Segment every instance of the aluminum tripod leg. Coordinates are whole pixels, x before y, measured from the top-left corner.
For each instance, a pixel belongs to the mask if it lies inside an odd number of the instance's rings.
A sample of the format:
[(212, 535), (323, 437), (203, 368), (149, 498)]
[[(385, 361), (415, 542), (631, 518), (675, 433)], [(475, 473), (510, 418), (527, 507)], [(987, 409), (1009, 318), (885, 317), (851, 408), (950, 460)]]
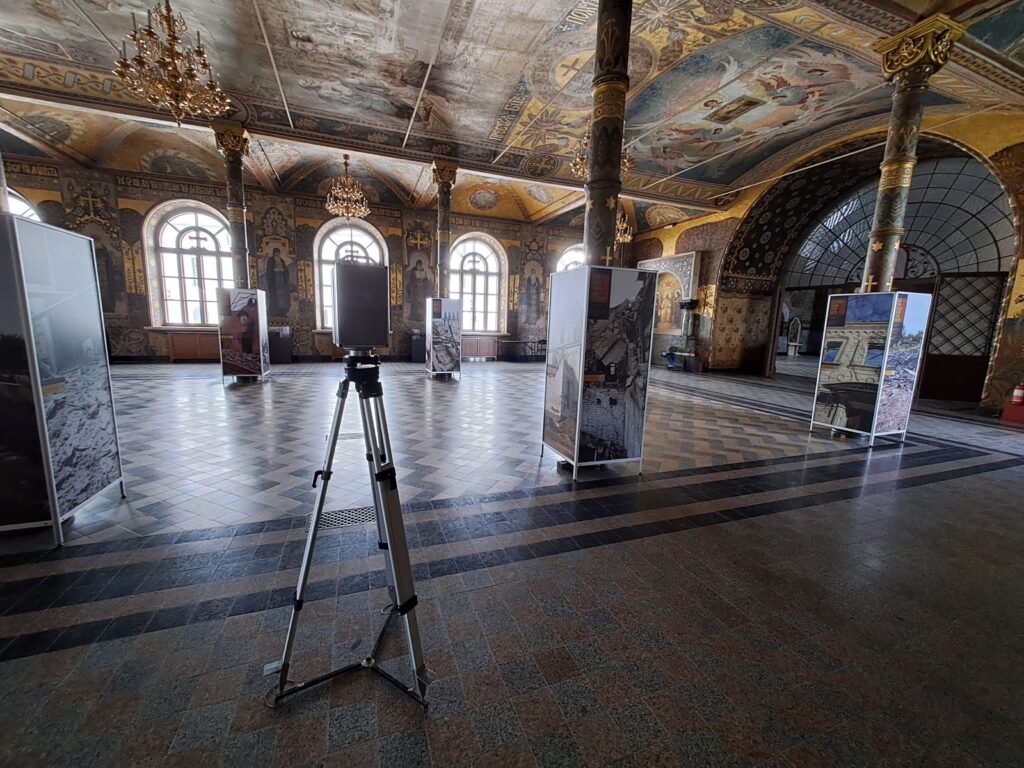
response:
[(395, 611), (404, 618), (408, 648), (416, 689), (408, 691), (423, 702), (427, 688), (426, 671), (415, 612), (417, 601), (403, 522), (396, 474), (382, 399), (379, 390), (366, 395), (361, 391), (359, 398), (367, 457), (370, 463), (371, 481), (375, 489), (375, 498), (379, 499), (378, 524), (383, 523), (383, 529), (377, 534), (384, 547), (387, 579), (392, 588)]
[(280, 660), (264, 666), (264, 675), (279, 674), (277, 689), (278, 696), (284, 692), (288, 682), (288, 672), (296, 634), (299, 616), (303, 606), (303, 597), (309, 576), (320, 520), (326, 500), (344, 409), (350, 382), (346, 379), (340, 383), (337, 395), (337, 401), (328, 438), (324, 462), (322, 468), (314, 474), (313, 486), (318, 486), (313, 513), (309, 521), (305, 549), (299, 572), (298, 581), (284, 649)]

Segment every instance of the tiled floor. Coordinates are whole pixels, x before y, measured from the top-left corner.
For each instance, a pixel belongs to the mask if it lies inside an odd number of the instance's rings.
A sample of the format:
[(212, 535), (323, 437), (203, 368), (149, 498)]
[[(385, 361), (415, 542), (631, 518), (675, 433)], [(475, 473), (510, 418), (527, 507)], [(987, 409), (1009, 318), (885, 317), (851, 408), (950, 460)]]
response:
[[(267, 709), (262, 663), (279, 656), (301, 550), (310, 476), (319, 460), (339, 369), (322, 365), (279, 368), (268, 385), (223, 390), (214, 370), (198, 366), (117, 368), (115, 378), (130, 499), (105, 499), (77, 517), (71, 545), (56, 553), (32, 545), (39, 537), (4, 538), (0, 566), (0, 765), (374, 765), (1024, 766), (1024, 573), (1021, 492), (1024, 487), (1024, 433), (916, 413), (907, 444), (864, 445), (807, 432), (808, 392), (759, 380), (656, 372), (647, 433), (645, 476), (595, 471), (574, 487), (538, 449), (542, 371), (538, 365), (469, 365), (461, 382), (430, 382), (412, 365), (385, 365), (384, 381), (418, 592), (421, 633), (433, 676), (426, 714), (381, 679), (360, 673), (303, 694), (283, 709)], [(306, 677), (366, 655), (384, 602), (382, 562), (371, 530), (359, 525), (322, 535), (298, 638), (294, 678)], [(333, 506), (356, 506), (364, 500), (364, 469), (354, 412), (346, 417)], [(401, 637), (395, 633), (382, 654), (396, 670), (405, 670)]]

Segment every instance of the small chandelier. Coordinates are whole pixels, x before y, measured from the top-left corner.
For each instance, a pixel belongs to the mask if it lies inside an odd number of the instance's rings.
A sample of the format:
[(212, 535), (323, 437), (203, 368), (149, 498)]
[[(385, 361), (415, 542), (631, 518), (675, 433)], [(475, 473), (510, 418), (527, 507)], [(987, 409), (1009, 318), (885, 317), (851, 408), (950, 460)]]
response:
[(589, 167), (588, 152), (590, 147), (591, 137), (591, 131), (589, 122), (583, 139), (577, 142), (575, 150), (575, 155), (569, 165), (571, 174), (578, 179), (583, 180), (587, 179), (589, 171)]
[(371, 212), (363, 191), (356, 179), (349, 174), (349, 155), (344, 153), (343, 158), (345, 171), (343, 176), (336, 179), (328, 193), (327, 200), (325, 207), (327, 211), (336, 216), (363, 218)]
[[(586, 131), (582, 140), (577, 141), (573, 158), (569, 163), (570, 173), (579, 180), (587, 180), (589, 172), (589, 161), (588, 157), (591, 141), (591, 127), (589, 122)], [(629, 154), (627, 150), (623, 150), (621, 154), (620, 169), (622, 178), (631, 173), (636, 168), (636, 159)]]
[[(114, 72), (131, 93), (157, 107), (169, 110), (179, 126), (184, 117), (212, 119), (221, 116), (231, 109), (230, 101), (216, 82), (198, 31), (195, 47), (181, 46), (187, 27), (182, 16), (173, 12), (169, 0), (165, 0), (147, 13), (147, 23), (142, 29), (138, 28), (132, 13), (133, 29), (126, 37), (135, 46), (136, 54), (129, 60), (126, 41), (122, 41), (122, 56), (117, 60)], [(154, 13), (158, 30), (152, 25)], [(205, 74), (206, 82), (200, 79)]]
[(629, 224), (624, 210), (620, 209), (616, 220), (615, 241), (618, 244), (624, 244), (632, 241), (633, 233), (632, 227)]

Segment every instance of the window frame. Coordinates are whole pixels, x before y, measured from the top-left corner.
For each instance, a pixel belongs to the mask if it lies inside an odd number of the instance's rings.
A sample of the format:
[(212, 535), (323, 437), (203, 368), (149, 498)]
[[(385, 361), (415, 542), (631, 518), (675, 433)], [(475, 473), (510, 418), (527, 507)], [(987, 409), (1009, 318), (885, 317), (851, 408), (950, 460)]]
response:
[[(556, 272), (561, 272), (586, 266), (586, 257), (584, 243), (579, 243), (565, 249), (559, 257), (556, 263)], [(578, 261), (566, 261), (570, 255), (574, 255), (577, 251), (580, 257)]]
[[(174, 327), (206, 327), (218, 325), (217, 288), (235, 288), (237, 281), (234, 271), (234, 256), (232, 250), (230, 225), (219, 212), (190, 201), (181, 201), (181, 205), (173, 207), (159, 218), (153, 231), (152, 249), (156, 267), (162, 325)], [(185, 247), (185, 238), (201, 233), (215, 244), (215, 249), (201, 246), (197, 236), (195, 248)], [(174, 227), (174, 245), (166, 245), (164, 234), (168, 227)], [(200, 321), (190, 320), (190, 304), (198, 304)], [(173, 222), (189, 216), (195, 217), (192, 223), (182, 222), (181, 228)], [(171, 305), (178, 305), (178, 320), (172, 320)], [(211, 229), (209, 219), (220, 225), (217, 230)], [(169, 274), (172, 261), (175, 274)], [(190, 283), (197, 290), (189, 292)], [(187, 266), (191, 257), (192, 269)]]
[[(449, 296), (462, 302), (462, 333), (499, 335), (505, 332), (507, 309), (506, 287), (507, 277), (507, 257), (501, 245), (495, 238), (480, 232), (473, 232), (462, 236), (453, 243), (449, 256)], [(473, 268), (481, 262), (485, 269)], [(467, 296), (473, 297), (471, 302), (466, 301)], [(493, 326), (488, 317), (493, 315)]]
[[(6, 191), (8, 200), (8, 207), (11, 213), (33, 221), (43, 223), (38, 211), (25, 196), (8, 187)], [(19, 203), (24, 208), (21, 212), (14, 210), (14, 203)]]
[[(331, 330), (333, 326), (333, 283), (326, 278), (329, 273), (323, 269), (328, 265), (332, 271), (334, 265), (342, 261), (389, 266), (389, 254), (385, 237), (371, 224), (361, 219), (347, 219), (343, 217), (337, 217), (326, 222), (320, 227), (314, 240), (314, 274), (317, 322), (318, 330)], [(339, 258), (340, 251), (347, 244), (355, 245), (366, 253), (366, 258), (351, 259)], [(366, 236), (367, 242), (362, 243), (354, 239), (335, 241), (332, 236), (347, 229), (359, 232)], [(323, 259), (323, 251), (330, 245), (334, 245), (334, 258), (327, 260)], [(380, 254), (380, 261), (374, 260), (368, 250), (375, 245)]]

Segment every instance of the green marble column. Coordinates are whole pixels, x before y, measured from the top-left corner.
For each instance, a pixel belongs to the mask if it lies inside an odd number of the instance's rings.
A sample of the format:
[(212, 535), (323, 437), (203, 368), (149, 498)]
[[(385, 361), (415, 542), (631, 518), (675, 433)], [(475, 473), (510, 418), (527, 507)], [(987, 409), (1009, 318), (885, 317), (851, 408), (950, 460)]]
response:
[(597, 18), (597, 42), (595, 56), (595, 69), (592, 89), (593, 97), (588, 179), (585, 185), (586, 203), (584, 244), (587, 263), (610, 265), (616, 253), (615, 232), (619, 193), (621, 189), (621, 158), (626, 94), (629, 86), (628, 69), (632, 0), (600, 0)]
[(437, 256), (435, 283), (435, 297), (446, 298), (450, 297), (450, 251), (451, 229), (450, 219), (451, 207), (451, 193), (455, 182), (458, 167), (456, 163), (434, 160), (432, 168), (434, 181), (437, 186), (437, 230), (436, 234)]
[(243, 179), (243, 157), (248, 153), (249, 143), (249, 134), (240, 124), (227, 121), (214, 121), (213, 126), (216, 137), (217, 147), (224, 159), (226, 178), (226, 215), (230, 228), (236, 287), (253, 288), (256, 284), (256, 277), (250, 264), (245, 217), (246, 212)]
[(874, 49), (882, 55), (883, 73), (895, 83), (893, 101), (868, 251), (860, 290), (865, 293), (891, 290), (900, 242), (905, 230), (903, 224), (912, 179), (925, 96), (927, 92), (929, 78), (949, 60), (954, 44), (964, 33), (964, 29), (941, 14), (929, 18), (892, 37), (880, 41)]

